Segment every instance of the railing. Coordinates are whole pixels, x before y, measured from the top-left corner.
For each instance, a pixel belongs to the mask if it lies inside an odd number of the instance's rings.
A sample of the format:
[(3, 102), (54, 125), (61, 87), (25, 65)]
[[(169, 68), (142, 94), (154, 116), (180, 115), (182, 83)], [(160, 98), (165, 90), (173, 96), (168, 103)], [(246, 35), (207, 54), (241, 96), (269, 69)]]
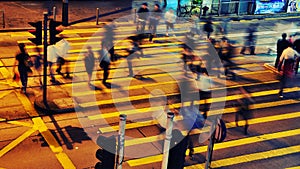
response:
[(212, 6), (211, 10), (212, 9), (214, 8), (212, 7), (218, 8), (217, 11), (219, 13), (215, 13), (218, 14), (220, 17), (220, 15), (229, 14), (243, 15), (244, 14), (253, 14), (254, 6), (254, 2), (252, 1), (231, 1), (233, 2), (228, 2), (214, 3), (210, 6)]

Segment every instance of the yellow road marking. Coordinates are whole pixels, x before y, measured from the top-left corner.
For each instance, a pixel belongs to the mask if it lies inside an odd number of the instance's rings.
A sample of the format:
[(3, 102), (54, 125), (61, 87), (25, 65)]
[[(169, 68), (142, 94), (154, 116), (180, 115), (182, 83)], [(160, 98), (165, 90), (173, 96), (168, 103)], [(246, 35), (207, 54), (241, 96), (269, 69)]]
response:
[[(120, 102), (133, 101), (141, 99), (146, 99), (150, 98), (150, 95), (149, 94), (145, 94), (143, 95), (133, 96), (122, 98), (118, 98), (106, 100), (101, 100), (94, 102), (90, 102), (80, 103), (78, 104), (82, 107), (93, 107), (98, 106), (104, 104), (110, 104)], [(221, 102), (225, 101), (236, 100), (242, 97), (242, 95), (240, 94), (235, 94), (237, 95), (233, 95), (215, 98), (211, 98), (209, 99), (196, 101), (196, 105), (197, 104), (214, 103)], [(279, 93), (278, 92), (278, 90), (271, 90), (267, 91), (263, 91), (251, 93), (252, 96), (255, 97), (265, 96), (275, 94)], [(299, 91), (300, 89), (300, 88), (296, 87), (292, 88), (288, 88), (284, 91), (287, 92), (292, 92)], [(170, 94), (165, 94), (165, 96), (170, 96), (178, 94), (181, 94), (177, 92), (173, 92)], [(152, 96), (155, 97), (161, 97), (159, 96)], [(190, 103), (188, 102), (187, 102), (188, 104)]]
[(6, 146), (0, 150), (0, 157), (1, 157), (8, 152), (14, 148), (28, 137), (36, 131), (36, 129), (32, 128), (28, 130), (20, 136), (19, 137), (15, 139)]
[[(261, 141), (269, 140), (274, 139), (286, 137), (298, 135), (300, 134), (300, 129), (296, 129), (294, 130), (293, 130), (281, 132), (269, 134), (264, 134), (264, 135), (247, 138), (219, 143), (215, 145), (215, 150), (220, 149), (232, 147), (241, 145), (250, 144)], [(294, 113), (290, 113), (282, 115), (276, 115), (272, 116), (253, 119), (249, 120), (249, 124), (254, 124), (283, 120), (295, 118), (299, 118), (300, 116), (300, 112), (296, 112)], [(138, 159), (126, 161), (131, 166), (135, 166), (148, 164), (161, 161), (162, 159), (162, 154), (158, 154), (160, 155), (156, 155)], [(140, 139), (140, 138), (136, 139), (128, 140), (125, 141), (125, 146), (132, 146), (138, 144), (144, 143), (148, 143), (147, 137), (145, 137)], [(207, 126), (206, 128), (193, 130), (191, 134), (198, 134), (206, 132), (210, 131), (209, 130)], [(154, 136), (148, 137), (151, 142), (155, 141), (159, 141), (165, 138), (161, 135), (157, 135), (159, 136)], [(207, 150), (207, 146), (202, 146), (194, 148), (194, 149), (196, 153), (204, 152)], [(234, 128), (235, 126), (235, 122), (229, 122), (231, 123), (226, 123), (227, 130), (229, 128)]]
[[(262, 152), (249, 154), (245, 155), (238, 156), (230, 158), (223, 159), (214, 161), (212, 161), (211, 166), (213, 168), (218, 168), (233, 165), (250, 162), (254, 161), (267, 159), (270, 158), (283, 156), (300, 152), (300, 145), (295, 145), (297, 146), (291, 146), (289, 147), (276, 149)], [(204, 165), (206, 164), (196, 164), (198, 165), (188, 166), (183, 169), (198, 169), (202, 168), (204, 169)]]
[[(222, 149), (235, 147), (238, 146), (242, 146), (247, 144), (251, 144), (259, 142), (267, 141), (269, 140), (276, 139), (293, 136), (300, 135), (300, 129), (296, 129), (292, 130), (284, 131), (268, 134), (265, 134), (257, 136), (244, 138), (241, 139), (228, 141), (220, 143), (215, 143), (214, 148), (214, 150), (218, 150)], [(207, 146), (202, 146), (194, 148), (194, 152), (197, 153), (202, 153), (207, 151)]]
[(0, 96), (0, 100), (1, 99), (12, 92), (13, 91), (3, 91), (5, 92), (1, 92)]
[[(130, 114), (144, 113), (148, 113), (151, 111), (155, 111), (160, 110), (160, 107), (150, 107), (148, 108), (144, 108), (132, 110), (128, 110), (120, 112), (113, 112), (101, 114), (88, 116), (89, 119), (92, 120), (97, 120), (103, 118), (110, 118), (117, 117), (121, 114), (132, 115)], [(292, 100), (282, 100), (284, 101), (279, 101), (272, 103), (266, 103), (256, 104), (252, 106), (255, 109), (260, 108), (256, 105), (262, 105), (260, 104), (271, 106), (269, 107), (276, 105), (281, 105), (282, 102), (282, 105), (289, 103), (293, 104), (295, 103), (299, 103), (299, 102)], [(266, 82), (260, 83), (253, 83), (245, 85), (237, 85), (226, 87), (229, 88), (234, 88), (242, 86), (247, 86), (263, 84), (267, 84), (279, 82), (277, 80), (275, 81)], [(179, 108), (181, 107), (181, 103), (176, 103), (178, 104), (173, 104), (174, 108)], [(217, 110), (216, 111), (212, 111), (212, 114), (214, 114), (214, 112), (219, 113)], [(222, 88), (216, 88), (219, 89), (224, 89)], [(228, 109), (230, 108), (226, 108), (225, 111)], [(259, 107), (263, 107), (265, 106), (261, 106)], [(186, 104), (189, 103), (188, 101)], [(215, 89), (214, 89), (212, 90), (217, 90)]]
[(62, 147), (60, 146), (55, 138), (47, 127), (44, 122), (40, 117), (37, 117), (32, 119), (35, 125), (34, 127), (39, 130), (39, 131), (48, 144), (50, 148), (55, 154), (57, 158), (61, 164), (64, 168), (75, 168), (74, 164), (72, 162), (69, 158), (63, 151)]
[(296, 166), (294, 167), (284, 168), (287, 169), (300, 169), (300, 166)]
[[(152, 83), (140, 85), (132, 85), (124, 87), (117, 88), (113, 88), (107, 91), (111, 93), (116, 92), (120, 92), (120, 90), (127, 90), (140, 89), (145, 87), (149, 87), (161, 85), (173, 84), (177, 84), (179, 82), (177, 81), (165, 81), (167, 82), (162, 82)], [(104, 93), (100, 91), (94, 91), (90, 90), (88, 91), (80, 92), (76, 92), (72, 93), (73, 98), (74, 97), (77, 97), (87, 95), (94, 95)], [(248, 86), (264, 84), (269, 84), (278, 82), (280, 81), (276, 80), (274, 81), (262, 82), (252, 83), (240, 85), (235, 85), (227, 87), (226, 88), (226, 89), (230, 88), (235, 88), (243, 86)], [(181, 72), (172, 72), (167, 75), (163, 74), (159, 74), (149, 75), (149, 77), (154, 78), (168, 76), (170, 75), (174, 77), (176, 75), (180, 75), (183, 73)], [(78, 82), (80, 83), (64, 84), (64, 86), (69, 87), (81, 86), (83, 83), (86, 84), (86, 82)], [(253, 72), (248, 72), (239, 74), (240, 75), (247, 75), (255, 73)], [(271, 72), (269, 71), (257, 71), (255, 74)], [(217, 87), (211, 90), (216, 90), (225, 89), (224, 87), (219, 88)], [(186, 82), (194, 82), (194, 80), (190, 79), (186, 79)], [(213, 79), (217, 78), (215, 77), (211, 78)], [(97, 83), (94, 84), (97, 85)]]
[(7, 123), (17, 125), (28, 127), (32, 128), (34, 125), (30, 123), (15, 121), (7, 121)]
[[(295, 118), (299, 118), (300, 117), (300, 113), (298, 112), (294, 112), (296, 113), (289, 113), (281, 115), (277, 115), (266, 117), (252, 119), (248, 120), (248, 124), (256, 124), (270, 122), (289, 119)], [(139, 144), (148, 143), (155, 141), (158, 141), (164, 139), (164, 137), (160, 136), (149, 136), (151, 137), (138, 138), (136, 139), (126, 140), (125, 143), (126, 146), (131, 146)], [(193, 131), (191, 133), (192, 135), (204, 133), (209, 131), (209, 127), (204, 128), (191, 130)], [(228, 128), (232, 128), (236, 127), (235, 124), (235, 122), (229, 122), (231, 123), (226, 123), (226, 127)], [(239, 121), (240, 126), (244, 125), (244, 121)], [(182, 131), (182, 134), (185, 135), (187, 134), (187, 131)]]

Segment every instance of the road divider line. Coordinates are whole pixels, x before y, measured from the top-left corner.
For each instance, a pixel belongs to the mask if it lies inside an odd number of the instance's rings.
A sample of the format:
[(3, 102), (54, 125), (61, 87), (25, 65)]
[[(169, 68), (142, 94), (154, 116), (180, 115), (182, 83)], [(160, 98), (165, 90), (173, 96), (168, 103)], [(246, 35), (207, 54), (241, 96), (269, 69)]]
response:
[[(267, 151), (256, 153), (248, 154), (234, 157), (218, 160), (212, 161), (211, 166), (213, 168), (217, 168), (229, 166), (238, 164), (251, 162), (255, 161), (268, 159), (270, 158), (279, 157), (292, 154), (299, 153), (300, 151), (300, 145), (295, 145), (297, 146), (292, 146), (288, 147), (275, 149)], [(190, 166), (185, 167), (184, 169), (200, 169), (204, 168), (205, 163), (201, 164), (198, 164)]]
[(36, 129), (32, 128), (28, 130), (27, 131), (17, 138), (15, 139), (6, 146), (0, 150), (0, 157), (1, 157), (6, 154), (6, 153), (10, 151), (18, 145), (32, 134), (37, 131)]

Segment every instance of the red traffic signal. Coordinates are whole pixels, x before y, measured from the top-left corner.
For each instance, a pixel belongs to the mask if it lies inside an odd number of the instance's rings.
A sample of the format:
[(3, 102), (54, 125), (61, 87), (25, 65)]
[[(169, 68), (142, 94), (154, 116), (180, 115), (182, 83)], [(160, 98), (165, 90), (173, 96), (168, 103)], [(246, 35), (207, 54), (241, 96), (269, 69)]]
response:
[(39, 22), (28, 22), (28, 24), (29, 24), (33, 27), (35, 27), (35, 29), (29, 30), (27, 31), (30, 33), (36, 36), (34, 37), (36, 38), (28, 38), (28, 40), (29, 40), (35, 44), (38, 45), (42, 45), (42, 21), (37, 21)]
[(49, 24), (50, 38), (50, 45), (52, 45), (61, 40), (62, 39), (64, 39), (60, 37), (56, 37), (56, 35), (60, 34), (63, 30), (60, 28), (55, 28), (57, 27), (63, 24), (62, 23), (62, 22), (55, 21), (52, 19), (51, 19)]

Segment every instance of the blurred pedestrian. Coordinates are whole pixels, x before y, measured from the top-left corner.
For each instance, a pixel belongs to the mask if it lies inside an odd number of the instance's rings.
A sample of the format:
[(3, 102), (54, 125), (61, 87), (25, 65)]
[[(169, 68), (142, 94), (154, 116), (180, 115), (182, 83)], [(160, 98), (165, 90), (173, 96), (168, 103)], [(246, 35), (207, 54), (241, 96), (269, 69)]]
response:
[[(33, 63), (25, 48), (25, 44), (23, 43), (18, 44), (20, 52), (17, 53), (15, 59), (14, 65), (13, 68), (13, 72), (15, 72), (20, 78), (22, 84), (22, 88), (21, 89), (24, 94), (26, 93), (27, 84), (28, 80), (28, 72), (31, 72), (30, 66), (34, 65), (33, 64)], [(15, 68), (18, 64), (18, 72), (16, 72)]]
[(165, 20), (166, 28), (166, 36), (169, 36), (169, 30), (171, 30), (173, 34), (173, 36), (175, 36), (174, 31), (174, 25), (176, 21), (177, 17), (174, 13), (174, 11), (171, 7), (165, 14), (164, 16)]
[(50, 82), (57, 84), (58, 84), (58, 81), (56, 81), (53, 71), (53, 64), (57, 61), (58, 55), (56, 53), (56, 47), (55, 49), (54, 45), (49, 45), (47, 48), (47, 52), (48, 60), (49, 70), (51, 79)]
[(148, 4), (147, 3), (143, 3), (137, 12), (138, 19), (137, 26), (137, 30), (139, 34), (143, 34), (144, 33), (147, 20), (148, 20), (149, 14)]
[(244, 55), (247, 48), (251, 49), (250, 50), (250, 55), (255, 55), (256, 38), (255, 31), (256, 33), (256, 26), (258, 25), (256, 25), (252, 24), (254, 25), (249, 25), (249, 26), (246, 31), (248, 35), (245, 38), (244, 47), (243, 45), (241, 52), (239, 53)]
[(154, 9), (151, 13), (151, 15), (149, 21), (149, 26), (150, 36), (149, 40), (151, 43), (153, 38), (156, 34), (157, 30), (157, 26), (159, 23), (160, 18), (161, 20), (162, 10), (161, 11), (160, 6), (157, 4), (154, 5)]
[(290, 42), (285, 38), (287, 38), (287, 34), (285, 33), (282, 34), (282, 39), (279, 39), (277, 42), (277, 55), (275, 63), (275, 68), (279, 68), (278, 67), (279, 60), (281, 55), (284, 50), (284, 49), (288, 48)]
[(115, 38), (114, 25), (105, 25), (105, 29), (104, 36), (102, 40), (103, 41), (107, 44), (107, 49), (108, 47), (109, 51), (111, 57), (111, 61), (116, 61), (117, 59), (115, 54), (114, 43)]
[(209, 39), (212, 32), (214, 31), (212, 23), (211, 18), (209, 18), (204, 25), (203, 29), (207, 34), (207, 39)]
[[(127, 50), (128, 54), (127, 59), (126, 57), (129, 71), (129, 75), (130, 77), (134, 77), (133, 67), (132, 63), (133, 59), (138, 58), (142, 58), (144, 54), (142, 48), (140, 46), (139, 41), (139, 37), (137, 36), (132, 36), (128, 39), (132, 39), (131, 40), (132, 45), (130, 49)], [(139, 53), (139, 54), (137, 53), (138, 51)]]
[(201, 9), (203, 10), (203, 14), (201, 15), (206, 16), (207, 12), (209, 9), (209, 7), (205, 6)]
[(62, 66), (65, 65), (65, 74), (66, 74), (65, 78), (71, 79), (70, 73), (69, 70), (69, 62), (66, 60), (68, 51), (70, 49), (70, 45), (68, 41), (64, 39), (62, 39), (54, 45), (56, 54), (57, 54), (57, 58), (56, 63), (58, 67), (57, 66), (56, 72), (60, 75), (64, 77), (64, 74), (60, 71), (62, 70)]
[(86, 48), (88, 49), (87, 54), (86, 52), (84, 56), (85, 56), (84, 60), (85, 66), (88, 76), (88, 83), (89, 87), (92, 87), (91, 80), (93, 71), (95, 64), (95, 59), (94, 54), (92, 50), (92, 48), (93, 47), (89, 46)]
[(109, 74), (109, 68), (111, 61), (111, 57), (109, 51), (105, 42), (102, 42), (102, 47), (99, 54), (100, 56), (99, 55), (99, 60), (100, 64), (99, 65), (101, 69), (102, 67), (103, 71), (103, 78), (102, 82), (106, 87), (110, 87), (110, 85), (111, 84), (107, 83), (107, 81)]
[(42, 83), (41, 76), (42, 78), (42, 60), (43, 60), (40, 50), (40, 48), (36, 46), (36, 48), (35, 49), (37, 54), (35, 55), (34, 60), (34, 67), (35, 73), (38, 77), (38, 80), (40, 85), (41, 88), (43, 84)]
[(235, 115), (235, 122), (237, 127), (239, 126), (238, 121), (239, 123), (239, 116), (241, 116), (245, 122), (244, 134), (247, 135), (248, 133), (248, 129), (249, 127), (248, 120), (253, 117), (252, 112), (249, 106), (255, 102), (252, 98), (250, 94), (242, 87), (240, 87), (240, 91), (242, 95), (237, 101), (238, 101), (237, 111)]
[(278, 71), (281, 71), (282, 69), (282, 75), (280, 80), (280, 84), (279, 97), (282, 98), (283, 98), (283, 90), (288, 80), (292, 80), (295, 74), (295, 68), (294, 70), (295, 61), (300, 55), (297, 51), (292, 48), (292, 44), (289, 44), (289, 47), (284, 50), (279, 60), (278, 67)]

